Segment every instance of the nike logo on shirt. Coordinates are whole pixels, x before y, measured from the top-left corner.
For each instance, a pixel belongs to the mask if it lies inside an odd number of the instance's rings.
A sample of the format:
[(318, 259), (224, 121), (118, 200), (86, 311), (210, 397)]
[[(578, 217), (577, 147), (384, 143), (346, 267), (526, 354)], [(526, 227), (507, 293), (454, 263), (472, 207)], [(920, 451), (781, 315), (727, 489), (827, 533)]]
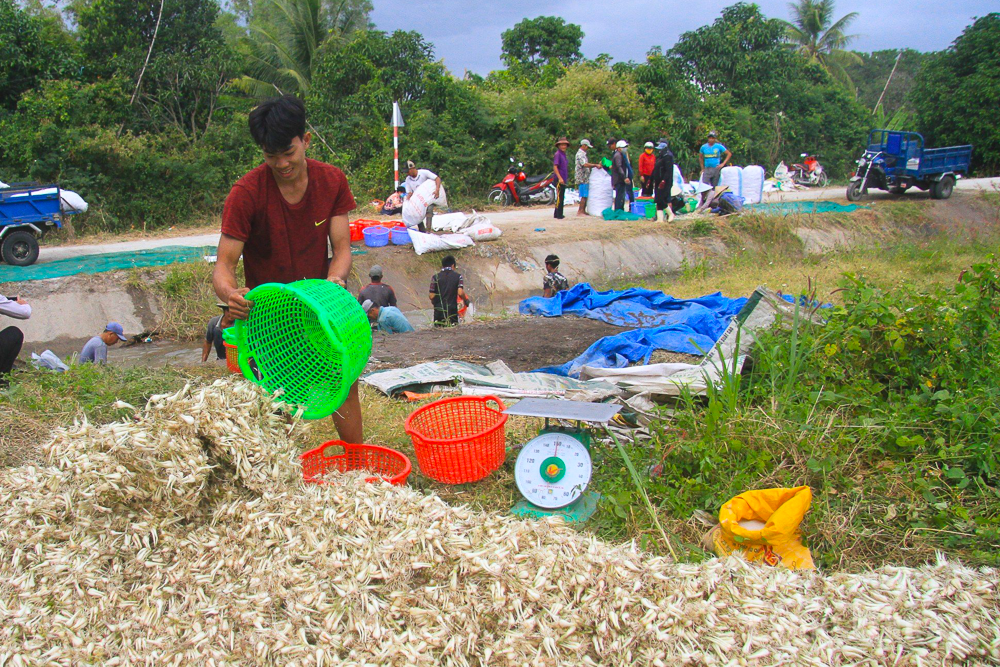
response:
[(324, 220), (317, 221), (315, 224), (316, 227), (318, 227), (325, 223), (326, 222), (325, 218)]

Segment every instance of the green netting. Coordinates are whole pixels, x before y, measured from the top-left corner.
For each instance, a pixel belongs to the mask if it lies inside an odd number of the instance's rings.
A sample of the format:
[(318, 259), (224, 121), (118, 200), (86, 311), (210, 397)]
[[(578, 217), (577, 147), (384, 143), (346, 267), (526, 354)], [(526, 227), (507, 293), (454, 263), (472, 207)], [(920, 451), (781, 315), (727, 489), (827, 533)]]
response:
[(240, 367), (246, 377), (272, 392), (282, 390), (281, 400), (305, 407), (304, 418), (315, 419), (330, 415), (343, 404), (352, 385), (360, 376), (368, 361), (372, 346), (370, 322), (355, 297), (343, 288), (325, 280), (302, 280), (287, 285), (270, 283), (258, 286), (245, 296), (253, 305), (248, 320), (235, 322)]
[(216, 254), (216, 248), (212, 246), (196, 247), (174, 246), (167, 246), (155, 249), (82, 256), (41, 263), (23, 267), (0, 264), (0, 282), (17, 282), (49, 279), (79, 274), (90, 274), (141, 267), (157, 266), (202, 261), (204, 257)]
[(840, 204), (829, 201), (787, 201), (785, 202), (772, 202), (747, 205), (745, 209), (757, 212), (781, 215), (829, 213), (849, 213), (861, 208), (870, 208), (851, 204)]
[[(5, 264), (0, 264), (0, 283), (40, 280), (62, 277), (79, 274), (90, 274), (141, 267), (159, 266), (200, 261), (207, 256), (215, 256), (216, 246), (189, 247), (185, 246), (165, 246), (156, 249), (89, 255), (39, 263), (25, 267), (10, 266)], [(367, 252), (352, 247), (352, 255), (363, 255)], [(44, 259), (45, 248), (41, 254)]]

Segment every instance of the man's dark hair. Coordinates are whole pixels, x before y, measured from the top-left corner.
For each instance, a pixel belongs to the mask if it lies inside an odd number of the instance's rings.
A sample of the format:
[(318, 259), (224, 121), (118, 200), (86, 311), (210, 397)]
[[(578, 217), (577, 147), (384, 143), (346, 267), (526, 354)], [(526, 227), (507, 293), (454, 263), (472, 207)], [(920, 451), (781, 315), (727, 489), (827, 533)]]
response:
[(456, 263), (454, 256), (450, 255), (446, 255), (442, 260), (441, 264), (442, 268), (455, 267)]
[(614, 147), (618, 140), (614, 137), (612, 137), (607, 140), (607, 145)]
[(545, 259), (545, 264), (550, 265), (556, 268), (560, 265), (560, 260), (558, 256), (553, 254), (549, 254)]
[(286, 95), (267, 100), (259, 105), (250, 112), (248, 120), (249, 128), (253, 140), (264, 150), (270, 153), (283, 151), (289, 147), (295, 137), (305, 137), (305, 106), (301, 99), (291, 95)]

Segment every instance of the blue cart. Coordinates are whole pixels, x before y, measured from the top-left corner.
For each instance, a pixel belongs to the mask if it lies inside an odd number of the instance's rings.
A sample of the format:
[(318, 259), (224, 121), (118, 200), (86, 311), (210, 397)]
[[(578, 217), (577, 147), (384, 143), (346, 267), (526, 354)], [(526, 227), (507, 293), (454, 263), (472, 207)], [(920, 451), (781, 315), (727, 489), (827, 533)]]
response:
[(950, 197), (958, 177), (968, 172), (970, 166), (973, 146), (969, 145), (932, 149), (925, 148), (924, 138), (918, 133), (878, 129), (869, 132), (867, 149), (861, 159), (857, 161), (858, 169), (848, 185), (847, 198), (851, 201), (858, 201), (872, 187), (900, 194), (912, 187), (930, 191), (930, 196), (935, 199), (946, 199)]
[(32, 264), (37, 260), (39, 253), (38, 239), (50, 230), (62, 227), (62, 217), (60, 191), (59, 187), (54, 185), (24, 184), (15, 184), (11, 187), (0, 189), (0, 254), (6, 263), (18, 266), (26, 266)]

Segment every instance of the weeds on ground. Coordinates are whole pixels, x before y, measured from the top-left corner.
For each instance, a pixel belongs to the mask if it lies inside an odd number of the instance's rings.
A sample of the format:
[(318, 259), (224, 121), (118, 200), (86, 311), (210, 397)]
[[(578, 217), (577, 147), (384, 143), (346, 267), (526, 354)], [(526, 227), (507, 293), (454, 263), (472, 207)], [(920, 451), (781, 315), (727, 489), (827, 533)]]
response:
[[(842, 279), (842, 305), (826, 311), (828, 322), (817, 326), (799, 317), (759, 337), (753, 368), (742, 378), (747, 387), (725, 385), (702, 399), (681, 398), (671, 420), (658, 425), (653, 447), (632, 447), (629, 453), (640, 470), (656, 466), (663, 473), (647, 481), (647, 490), (673, 532), (692, 545), (704, 529), (689, 519), (699, 509), (715, 515), (723, 502), (748, 489), (807, 484), (814, 490), (814, 500), (803, 530), (817, 564), (825, 568), (850, 569), (881, 564), (926, 562), (939, 549), (972, 564), (1000, 565), (1000, 461), (997, 451), (1000, 441), (1000, 374), (1000, 262), (993, 257), (973, 265), (954, 285), (923, 290), (907, 285), (884, 289), (856, 275)], [(627, 475), (610, 473), (600, 482), (612, 497), (612, 514), (634, 502)], [(639, 513), (629, 516), (638, 534), (650, 534), (655, 528)], [(605, 512), (599, 529), (614, 535), (623, 528)]]
[(715, 223), (711, 220), (702, 218), (693, 221), (686, 227), (682, 230), (682, 234), (694, 238), (709, 236), (715, 232), (716, 228)]

